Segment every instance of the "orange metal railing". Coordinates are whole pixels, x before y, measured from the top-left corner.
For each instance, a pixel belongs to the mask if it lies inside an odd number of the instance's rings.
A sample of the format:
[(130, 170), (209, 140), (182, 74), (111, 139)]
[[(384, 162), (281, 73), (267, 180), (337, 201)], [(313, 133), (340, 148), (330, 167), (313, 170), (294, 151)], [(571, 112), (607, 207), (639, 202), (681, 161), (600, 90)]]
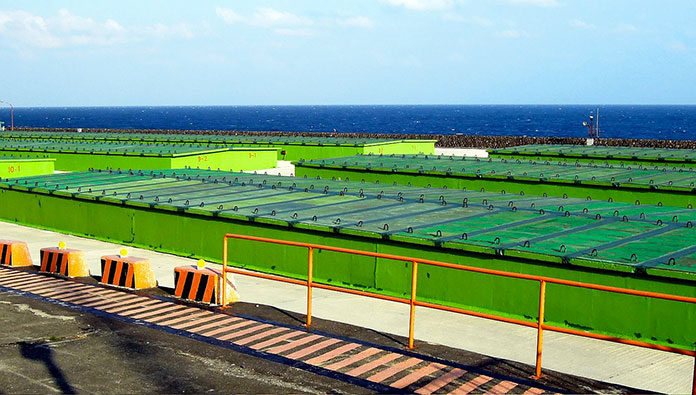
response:
[[(307, 302), (306, 325), (310, 327), (312, 319), (312, 288), (318, 288), (391, 301), (410, 305), (408, 348), (414, 347), (415, 306), (424, 307), (474, 316), (533, 328), (537, 329), (537, 340), (535, 377), (540, 378), (543, 344), (543, 331), (547, 330), (663, 351), (695, 357), (696, 351), (692, 350), (655, 344), (544, 324), (546, 289), (546, 283), (638, 296), (696, 304), (696, 298), (592, 284), (540, 276), (509, 272), (461, 265), (425, 259), (306, 243), (235, 234), (226, 234), (223, 239), (223, 279), (226, 280), (226, 274), (231, 273), (278, 281), (307, 287)], [(416, 290), (419, 264), (422, 264), (459, 270), (539, 282), (539, 316), (537, 322), (532, 322), (427, 302), (417, 300)], [(410, 262), (412, 262), (411, 294), (409, 299), (313, 282), (313, 253), (315, 249), (343, 253)], [(308, 248), (308, 268), (306, 281), (274, 275), (231, 268), (227, 267), (228, 243), (229, 238)], [(692, 394), (696, 395), (696, 361), (695, 363), (692, 390)], [(225, 287), (223, 287), (223, 300), (225, 300)]]

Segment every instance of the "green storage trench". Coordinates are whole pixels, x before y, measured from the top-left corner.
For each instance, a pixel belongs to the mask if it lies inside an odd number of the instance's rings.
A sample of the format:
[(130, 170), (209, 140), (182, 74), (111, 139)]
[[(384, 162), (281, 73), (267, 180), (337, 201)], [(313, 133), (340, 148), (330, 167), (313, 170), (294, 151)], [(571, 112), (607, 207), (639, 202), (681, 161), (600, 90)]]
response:
[(295, 162), (297, 176), (346, 179), (358, 181), (399, 183), (407, 185), (475, 189), (539, 195), (564, 196), (594, 200), (610, 200), (618, 202), (689, 207), (696, 206), (696, 173), (693, 168), (651, 167), (607, 164), (597, 165), (588, 163), (501, 159), (480, 159), (448, 156), (410, 155), (360, 155), (347, 157)]
[(164, 169), (195, 167), (238, 171), (273, 168), (277, 166), (276, 150), (272, 148), (249, 147), (233, 148), (204, 148), (193, 145), (179, 145), (156, 143), (81, 142), (45, 140), (10, 140), (0, 140), (0, 156), (20, 158), (50, 158), (55, 160), (55, 169), (62, 171), (83, 171), (91, 169), (137, 169), (141, 168)]
[(639, 147), (566, 145), (541, 144), (529, 145), (487, 150), (492, 158), (524, 159), (542, 161), (550, 160), (555, 161), (559, 160), (606, 163), (616, 164), (652, 166), (665, 167), (682, 167), (691, 168), (696, 167), (696, 150), (688, 149), (657, 148)]
[(327, 158), (363, 154), (433, 154), (436, 140), (395, 140), (364, 138), (322, 137), (257, 135), (199, 134), (152, 133), (127, 133), (105, 132), (94, 133), (13, 131), (11, 132), (0, 132), (0, 138), (7, 141), (18, 140), (26, 142), (34, 140), (81, 143), (171, 144), (178, 145), (195, 145), (205, 149), (214, 149), (222, 147), (239, 147), (276, 148), (278, 160), (291, 160)]
[[(480, 267), (679, 295), (696, 296), (696, 234), (690, 224), (696, 220), (696, 211), (677, 207), (641, 205), (474, 191), (410, 187), (399, 185), (266, 176), (191, 169), (123, 172), (91, 172), (32, 177), (0, 183), (0, 218), (7, 221), (220, 262), (223, 234), (233, 233), (299, 241), (430, 259)], [(696, 309), (688, 304), (574, 288), (550, 284), (547, 290), (546, 320), (551, 324), (679, 347), (694, 348)], [(538, 283), (434, 267), (420, 266), (418, 281), (418, 299), (534, 321), (538, 311)], [(315, 255), (315, 281), (402, 296), (409, 295), (411, 270), (409, 263), (317, 251)], [(308, 255), (306, 249), (230, 240), (231, 261), (238, 266), (305, 279)]]

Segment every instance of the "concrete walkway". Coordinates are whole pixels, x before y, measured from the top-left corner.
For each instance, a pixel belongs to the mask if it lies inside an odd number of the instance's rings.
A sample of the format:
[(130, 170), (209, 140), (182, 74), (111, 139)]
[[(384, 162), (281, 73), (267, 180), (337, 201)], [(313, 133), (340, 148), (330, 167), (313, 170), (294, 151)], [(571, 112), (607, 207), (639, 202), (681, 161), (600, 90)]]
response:
[(451, 156), (449, 155), (458, 156), (472, 157), (483, 158), (488, 158), (488, 153), (485, 149), (471, 148), (435, 148), (435, 155), (442, 155)]
[(245, 171), (245, 173), (260, 174), (264, 174), (282, 176), (294, 176), (295, 170), (295, 166), (289, 161), (278, 160), (277, 167), (273, 168), (256, 170)]
[[(668, 353), (549, 332), (545, 332), (543, 368), (613, 383), (655, 391), (670, 393), (690, 393), (694, 362), (692, 358)], [(536, 340), (536, 330), (450, 313), (418, 308), (416, 315), (416, 340), (435, 343), (528, 364), (534, 364)], [(313, 312), (316, 317), (360, 326), (405, 337), (408, 332), (408, 307), (398, 304), (316, 289), (313, 298)], [(0, 239), (13, 239), (27, 242), (36, 265), (40, 248), (54, 246), (64, 240), (69, 248), (84, 250), (92, 273), (100, 274), (100, 256), (117, 254), (121, 245), (66, 235), (0, 222)], [(244, 302), (268, 305), (304, 314), (306, 306), (306, 289), (302, 287), (237, 275), (235, 281)], [(173, 270), (175, 266), (195, 264), (195, 260), (129, 247), (129, 255), (150, 258), (160, 286), (173, 287)]]
[[(458, 156), (484, 158), (488, 158), (488, 153), (485, 149), (469, 148), (435, 148), (435, 155)], [(276, 168), (245, 171), (247, 173), (252, 173), (273, 175), (286, 176), (294, 176), (295, 172), (295, 167), (291, 161), (285, 161), (279, 160)]]

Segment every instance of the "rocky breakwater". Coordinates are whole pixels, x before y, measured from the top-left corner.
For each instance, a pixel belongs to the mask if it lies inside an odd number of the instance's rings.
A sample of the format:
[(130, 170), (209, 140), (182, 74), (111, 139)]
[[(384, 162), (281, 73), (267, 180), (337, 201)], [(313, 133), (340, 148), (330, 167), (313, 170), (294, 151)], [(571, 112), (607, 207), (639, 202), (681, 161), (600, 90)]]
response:
[[(295, 131), (282, 132), (278, 131), (240, 131), (216, 130), (123, 129), (82, 128), (82, 132), (96, 133), (100, 132), (121, 133), (181, 134), (204, 135), (257, 135), (261, 134), (269, 136), (298, 136), (371, 139), (430, 139), (437, 140), (436, 146), (444, 148), (501, 148), (532, 144), (561, 144), (584, 145), (587, 139), (581, 137), (546, 137), (512, 136), (474, 135), (402, 134), (364, 133), (303, 132)], [(696, 149), (696, 140), (663, 140), (641, 139), (621, 139), (603, 138), (595, 141), (596, 145), (636, 147), (666, 148), (677, 149)], [(38, 131), (55, 132), (78, 133), (76, 128), (54, 128), (14, 127), (19, 131)]]

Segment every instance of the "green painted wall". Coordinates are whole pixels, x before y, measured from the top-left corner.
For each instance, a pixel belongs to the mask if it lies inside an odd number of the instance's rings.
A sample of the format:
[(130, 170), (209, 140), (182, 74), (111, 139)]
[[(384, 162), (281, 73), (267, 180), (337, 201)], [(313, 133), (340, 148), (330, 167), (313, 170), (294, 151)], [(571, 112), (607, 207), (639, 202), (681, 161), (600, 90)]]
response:
[[(267, 144), (271, 147), (278, 148), (278, 159), (285, 160), (314, 159), (335, 157), (355, 155), (364, 151), (364, 146), (314, 146), (310, 145), (304, 146), (303, 145)], [(283, 150), (286, 154), (282, 154)]]
[[(319, 229), (305, 229), (309, 224), (290, 228), (269, 224), (273, 220), (221, 218), (192, 209), (176, 211), (152, 209), (147, 204), (98, 201), (4, 189), (0, 189), (0, 218), (7, 221), (80, 235), (219, 262), (221, 258), (222, 236), (227, 232), (299, 241), (425, 258), (507, 271), (534, 274), (607, 285), (696, 297), (696, 288), (692, 282), (584, 268), (492, 255), (470, 253), (454, 250), (347, 235)], [(686, 304), (548, 285), (547, 323), (658, 343), (691, 348), (696, 340), (696, 308)], [(432, 267), (420, 266), (418, 287), (419, 299), (506, 315), (511, 317), (534, 320), (537, 314), (538, 283)], [(327, 252), (317, 252), (315, 256), (315, 281), (377, 291), (385, 294), (407, 296), (410, 291), (410, 264)], [(306, 278), (306, 249), (242, 241), (230, 241), (231, 261), (238, 266), (300, 278)]]
[(444, 175), (413, 172), (386, 172), (364, 169), (356, 170), (336, 168), (324, 168), (296, 164), (294, 174), (298, 177), (319, 177), (329, 179), (333, 177), (355, 181), (364, 180), (368, 182), (396, 183), (405, 185), (442, 187), (477, 190), (483, 189), (498, 192), (503, 190), (507, 193), (518, 194), (522, 191), (526, 194), (534, 195), (563, 196), (585, 199), (589, 196), (593, 200), (607, 200), (611, 198), (616, 202), (623, 202), (635, 204), (637, 200), (641, 204), (661, 204), (669, 206), (680, 207), (696, 206), (696, 194), (679, 191), (671, 191), (667, 188), (655, 189), (636, 189), (621, 187), (593, 186), (585, 184), (577, 184), (570, 182), (529, 182), (518, 180), (509, 180), (503, 176), (499, 179), (488, 176), (484, 178), (465, 177), (453, 175), (448, 176)]
[[(178, 156), (171, 159), (171, 168), (183, 168), (187, 167), (208, 169), (206, 168), (235, 171), (253, 170), (273, 168), (277, 166), (276, 149), (263, 149), (253, 148), (251, 149), (236, 149), (225, 151), (210, 153), (204, 153), (193, 155)], [(138, 167), (141, 169), (146, 167)]]
[(54, 171), (54, 159), (48, 159), (24, 160), (12, 159), (0, 159), (0, 178), (6, 178), (25, 177), (39, 175), (52, 174)]
[(45, 152), (17, 151), (0, 151), (0, 156), (32, 158), (55, 158), (55, 169), (63, 171), (85, 171), (91, 168), (100, 169), (166, 169), (190, 167), (196, 167), (227, 170), (249, 170), (270, 168), (275, 167), (277, 163), (275, 149), (261, 150), (251, 148), (247, 150), (233, 150), (214, 152), (205, 152), (174, 156), (149, 156), (85, 153)]
[(434, 145), (437, 140), (404, 140), (398, 143), (367, 145), (361, 154), (399, 154), (421, 154), (430, 155), (434, 154)]
[[(371, 153), (376, 154), (434, 154), (434, 148), (435, 140), (405, 140), (399, 141), (361, 145), (320, 145), (312, 144), (304, 145), (298, 144), (266, 143), (248, 144), (252, 147), (270, 147), (278, 149), (278, 160), (299, 160), (303, 159), (307, 160), (340, 157)], [(281, 154), (285, 150), (285, 155)]]

